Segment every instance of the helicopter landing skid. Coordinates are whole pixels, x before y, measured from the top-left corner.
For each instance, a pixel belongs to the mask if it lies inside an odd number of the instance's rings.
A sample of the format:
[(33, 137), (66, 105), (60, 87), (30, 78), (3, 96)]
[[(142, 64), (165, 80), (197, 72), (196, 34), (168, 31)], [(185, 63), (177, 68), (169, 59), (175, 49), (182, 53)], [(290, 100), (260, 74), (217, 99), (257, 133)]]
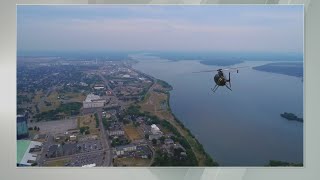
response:
[(212, 88), (210, 89), (214, 92), (212, 93), (215, 93), (219, 86), (217, 85), (216, 84), (214, 88)]

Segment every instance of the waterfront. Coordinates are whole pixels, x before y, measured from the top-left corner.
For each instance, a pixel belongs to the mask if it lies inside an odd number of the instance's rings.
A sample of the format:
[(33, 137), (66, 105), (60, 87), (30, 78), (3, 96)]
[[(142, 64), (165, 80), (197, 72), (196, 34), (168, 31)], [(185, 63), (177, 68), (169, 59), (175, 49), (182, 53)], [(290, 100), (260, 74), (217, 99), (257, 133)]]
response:
[(234, 66), (250, 66), (250, 68), (241, 69), (239, 73), (232, 73), (232, 92), (224, 88), (219, 88), (214, 95), (210, 89), (214, 86), (212, 78), (213, 73), (203, 73), (195, 74), (190, 72), (218, 68), (220, 67), (200, 64), (199, 61), (172, 61), (164, 60), (154, 57), (140, 55), (132, 58), (140, 61), (133, 67), (139, 70), (155, 77), (166, 81), (174, 87), (171, 92), (170, 105), (173, 112), (192, 132), (203, 145), (206, 151), (222, 166), (262, 166), (267, 164), (269, 160), (279, 160), (293, 162), (303, 162), (303, 123), (288, 121), (280, 117), (280, 114), (284, 112), (291, 112), (301, 117), (303, 116), (303, 83), (301, 78), (293, 77), (285, 75), (263, 72), (251, 69), (251, 67), (265, 64), (269, 62), (255, 61), (245, 62)]

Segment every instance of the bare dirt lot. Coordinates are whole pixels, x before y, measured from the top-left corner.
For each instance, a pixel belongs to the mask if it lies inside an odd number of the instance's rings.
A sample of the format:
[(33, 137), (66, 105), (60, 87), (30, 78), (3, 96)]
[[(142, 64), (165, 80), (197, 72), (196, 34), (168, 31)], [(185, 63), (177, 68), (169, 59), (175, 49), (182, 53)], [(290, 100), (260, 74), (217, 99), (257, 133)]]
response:
[(131, 141), (142, 139), (142, 138), (136, 128), (133, 124), (129, 124), (124, 126), (124, 130), (127, 135)]
[(45, 134), (56, 134), (63, 133), (71, 129), (76, 129), (77, 127), (77, 119), (75, 118), (69, 118), (71, 119), (62, 120), (50, 121), (33, 123), (32, 126), (36, 126), (40, 128), (40, 133)]
[(68, 158), (64, 158), (66, 159), (55, 160), (49, 161), (44, 165), (46, 166), (55, 167), (59, 167), (63, 166), (71, 160)]
[(78, 125), (78, 128), (83, 127), (89, 126), (87, 127), (89, 127), (90, 135), (99, 135), (98, 129), (96, 127), (96, 121), (94, 115), (95, 114), (86, 114), (88, 115), (79, 116), (77, 120), (78, 122), (77, 121)]
[(144, 111), (149, 112), (156, 115), (157, 116), (161, 119), (173, 120), (174, 119), (171, 113), (167, 109), (163, 109), (161, 106), (162, 103), (166, 101), (168, 101), (168, 95), (163, 93), (153, 92), (155, 91), (149, 91), (151, 92), (147, 95), (145, 100), (141, 103), (140, 102), (141, 110)]
[(150, 164), (150, 159), (134, 158), (119, 158), (115, 159), (115, 164), (119, 166), (149, 166)]

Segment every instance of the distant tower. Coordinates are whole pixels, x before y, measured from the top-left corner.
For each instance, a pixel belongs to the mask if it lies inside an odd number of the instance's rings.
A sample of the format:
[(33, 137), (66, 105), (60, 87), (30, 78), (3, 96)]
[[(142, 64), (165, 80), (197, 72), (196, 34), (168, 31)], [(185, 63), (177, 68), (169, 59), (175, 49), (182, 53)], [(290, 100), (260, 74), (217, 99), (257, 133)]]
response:
[(26, 114), (22, 115), (17, 115), (17, 126), (16, 124), (17, 132), (17, 139), (19, 139), (28, 138), (29, 134), (28, 133), (28, 126)]

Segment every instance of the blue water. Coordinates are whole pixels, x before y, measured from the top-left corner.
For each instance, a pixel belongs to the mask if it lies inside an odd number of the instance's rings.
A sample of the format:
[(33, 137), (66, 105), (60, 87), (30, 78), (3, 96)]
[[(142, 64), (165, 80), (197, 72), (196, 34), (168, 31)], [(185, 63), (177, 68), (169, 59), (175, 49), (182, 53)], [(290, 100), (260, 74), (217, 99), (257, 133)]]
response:
[[(135, 64), (134, 68), (170, 83), (174, 88), (171, 92), (170, 104), (173, 112), (191, 131), (202, 144), (207, 152), (222, 166), (263, 166), (267, 164), (269, 160), (279, 160), (293, 162), (303, 162), (303, 123), (293, 121), (289, 121), (280, 117), (280, 114), (284, 112), (290, 112), (294, 113), (300, 117), (303, 117), (303, 83), (301, 78), (259, 71), (248, 68), (240, 69), (240, 73), (233, 72), (231, 76), (232, 84), (232, 92), (224, 87), (220, 87), (214, 95), (211, 90), (214, 85), (212, 73), (192, 73), (190, 72), (212, 69), (218, 69), (218, 66), (204, 65), (197, 61), (170, 61), (154, 57), (137, 55), (132, 57), (140, 62)], [(252, 67), (269, 63), (264, 61), (248, 61), (233, 66), (247, 66)]]

